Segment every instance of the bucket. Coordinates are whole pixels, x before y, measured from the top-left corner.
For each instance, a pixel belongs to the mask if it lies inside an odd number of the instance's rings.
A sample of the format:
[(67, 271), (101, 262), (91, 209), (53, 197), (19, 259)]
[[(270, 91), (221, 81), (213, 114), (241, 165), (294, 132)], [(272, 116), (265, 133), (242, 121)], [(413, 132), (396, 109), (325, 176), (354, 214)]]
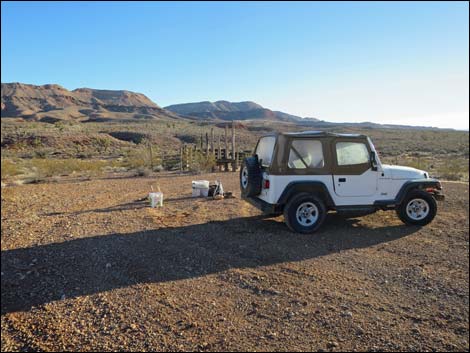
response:
[(159, 192), (151, 192), (150, 194), (149, 192), (150, 207), (154, 208), (157, 207), (162, 207), (163, 205), (163, 193)]

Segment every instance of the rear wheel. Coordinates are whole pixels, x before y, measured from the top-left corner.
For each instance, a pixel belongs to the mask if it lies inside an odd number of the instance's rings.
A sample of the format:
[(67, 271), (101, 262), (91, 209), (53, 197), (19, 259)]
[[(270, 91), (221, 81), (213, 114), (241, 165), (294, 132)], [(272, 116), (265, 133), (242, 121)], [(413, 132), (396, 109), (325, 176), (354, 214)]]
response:
[(284, 216), (286, 224), (292, 231), (302, 233), (314, 233), (322, 225), (325, 219), (327, 211), (323, 201), (319, 198), (306, 193), (301, 193), (290, 200), (286, 205), (284, 209)]
[(410, 192), (404, 200), (398, 207), (396, 210), (397, 215), (403, 223), (410, 225), (418, 225), (423, 226), (431, 222), (434, 218), (437, 212), (437, 204), (434, 198), (427, 192), (420, 190), (415, 190)]

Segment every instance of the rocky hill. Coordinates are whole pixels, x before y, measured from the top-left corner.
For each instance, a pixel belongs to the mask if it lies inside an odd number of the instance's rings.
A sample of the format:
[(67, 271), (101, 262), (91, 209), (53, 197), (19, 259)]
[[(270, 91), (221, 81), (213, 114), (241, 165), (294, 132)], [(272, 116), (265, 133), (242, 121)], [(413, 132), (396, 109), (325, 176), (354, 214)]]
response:
[(122, 90), (102, 90), (86, 88), (81, 88), (70, 91), (56, 84), (48, 84), (40, 86), (20, 83), (1, 83), (1, 118), (21, 118), (25, 120), (30, 120), (51, 122), (59, 120), (75, 119), (81, 121), (97, 121), (116, 118), (124, 119), (181, 118), (177, 115), (160, 107), (143, 94)]
[(255, 124), (259, 122), (268, 124), (281, 122), (300, 127), (307, 127), (313, 129), (344, 128), (359, 128), (374, 129), (378, 128), (403, 129), (435, 129), (430, 127), (382, 124), (369, 122), (347, 123), (330, 122), (309, 117), (304, 118), (279, 111), (271, 110), (251, 101), (233, 102), (222, 100), (214, 102), (207, 101), (172, 105), (162, 108), (143, 94), (124, 90), (103, 90), (87, 88), (80, 88), (70, 91), (56, 84), (36, 85), (17, 83), (1, 83), (1, 118), (14, 118), (27, 121), (37, 121), (53, 123), (62, 120), (73, 120), (83, 122), (103, 122), (115, 120), (128, 121), (162, 119), (206, 120), (218, 122), (238, 120), (250, 120)]
[(241, 102), (231, 102), (222, 100), (222, 101), (211, 102), (207, 101), (194, 103), (190, 103), (171, 105), (164, 108), (176, 113), (202, 119), (229, 120), (268, 120), (289, 121), (293, 122), (301, 120), (303, 118), (285, 113), (268, 109), (254, 102), (249, 101)]

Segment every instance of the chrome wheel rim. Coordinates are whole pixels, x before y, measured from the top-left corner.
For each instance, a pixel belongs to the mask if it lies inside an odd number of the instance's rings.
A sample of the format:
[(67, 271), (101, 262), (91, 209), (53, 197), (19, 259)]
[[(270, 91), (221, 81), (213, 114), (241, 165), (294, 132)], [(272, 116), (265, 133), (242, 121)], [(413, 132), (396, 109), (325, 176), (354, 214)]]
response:
[(296, 218), (300, 225), (307, 227), (310, 226), (314, 225), (317, 221), (319, 217), (319, 211), (317, 206), (312, 202), (305, 202), (301, 204), (300, 204), (296, 212)]
[(406, 207), (406, 212), (408, 216), (409, 217), (413, 220), (421, 220), (425, 218), (429, 213), (430, 209), (428, 202), (423, 199), (416, 198), (418, 199), (413, 199), (409, 201)]
[(244, 167), (242, 170), (241, 179), (241, 183), (243, 188), (246, 188), (248, 184), (248, 172), (247, 167)]

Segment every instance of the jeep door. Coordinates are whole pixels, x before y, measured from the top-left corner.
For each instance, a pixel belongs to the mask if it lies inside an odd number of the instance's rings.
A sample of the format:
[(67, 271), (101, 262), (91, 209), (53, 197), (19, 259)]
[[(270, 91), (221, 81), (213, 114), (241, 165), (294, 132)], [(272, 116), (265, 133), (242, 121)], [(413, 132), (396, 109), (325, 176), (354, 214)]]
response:
[(377, 193), (378, 176), (378, 172), (372, 168), (371, 161), (371, 151), (367, 140), (349, 138), (337, 138), (333, 140), (332, 150), (332, 155), (334, 160), (333, 177), (333, 181), (335, 193), (339, 196), (346, 197), (358, 197), (371, 196)]

